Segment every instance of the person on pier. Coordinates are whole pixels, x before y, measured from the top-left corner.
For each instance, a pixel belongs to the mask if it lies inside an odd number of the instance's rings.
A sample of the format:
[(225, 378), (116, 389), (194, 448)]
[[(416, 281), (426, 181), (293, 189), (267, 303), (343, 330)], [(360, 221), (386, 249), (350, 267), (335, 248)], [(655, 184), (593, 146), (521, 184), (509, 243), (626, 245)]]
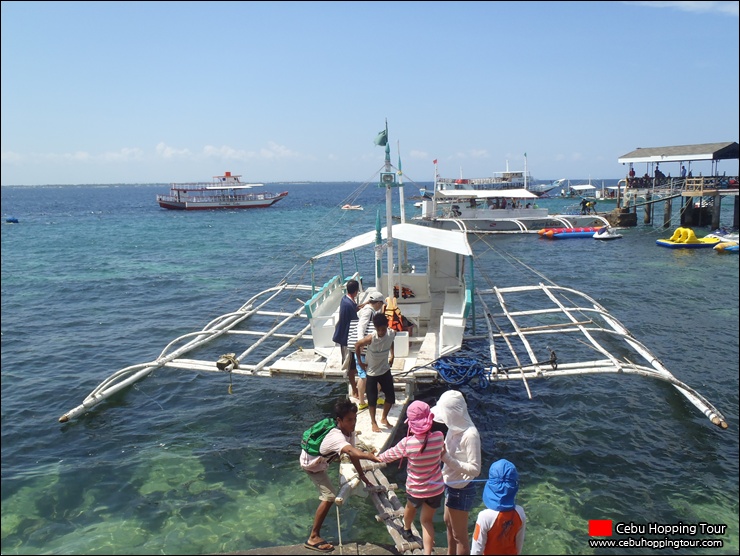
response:
[(479, 513), (475, 527), (471, 547), (470, 555), (521, 554), (523, 547), (526, 529), (526, 516), (522, 506), (516, 504), (516, 496), (519, 486), (519, 481), (517, 469), (511, 462), (505, 459), (500, 459), (492, 464), (489, 470), (489, 478), (484, 489), (483, 500), (486, 508)]
[(377, 456), (370, 452), (364, 452), (355, 447), (356, 439), (355, 429), (357, 418), (357, 405), (347, 399), (340, 399), (335, 404), (334, 410), (337, 427), (329, 431), (321, 442), (318, 456), (312, 456), (302, 449), (299, 460), (301, 467), (307, 474), (318, 489), (320, 502), (315, 514), (309, 538), (304, 545), (305, 548), (321, 552), (329, 552), (334, 550), (334, 546), (321, 537), (320, 530), (336, 498), (336, 491), (327, 473), (328, 465), (334, 461), (339, 461), (343, 454), (348, 455), (357, 472), (359, 477), (366, 485), (372, 486), (363, 471), (360, 460), (364, 459), (376, 462), (380, 462)]
[(443, 465), (442, 471), (445, 487), (444, 521), (447, 527), (448, 555), (465, 555), (470, 553), (468, 526), (469, 513), (476, 501), (475, 478), (479, 476), (481, 469), (481, 442), (479, 433), (468, 412), (466, 401), (462, 393), (456, 390), (448, 390), (441, 395), (437, 403), (431, 410), (435, 422), (444, 424), (447, 428), (445, 439), (445, 450), (442, 457)]
[(433, 415), (427, 403), (418, 400), (411, 403), (407, 409), (408, 435), (391, 448), (377, 455), (380, 460), (387, 463), (404, 458), (408, 458), (406, 486), (407, 501), (403, 517), (403, 536), (410, 541), (414, 539), (411, 527), (418, 509), (421, 508), (421, 521), (423, 545), (423, 554), (432, 555), (434, 543), (434, 529), (433, 520), (435, 511), (441, 504), (445, 488), (441, 470), (441, 459), (444, 448), (444, 434), (440, 431), (432, 431)]

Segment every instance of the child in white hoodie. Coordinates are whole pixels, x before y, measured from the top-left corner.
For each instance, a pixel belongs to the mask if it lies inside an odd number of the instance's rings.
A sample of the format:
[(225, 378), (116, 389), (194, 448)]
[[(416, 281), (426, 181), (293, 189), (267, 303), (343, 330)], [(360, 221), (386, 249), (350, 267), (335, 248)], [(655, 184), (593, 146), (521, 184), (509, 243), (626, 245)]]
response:
[(477, 500), (474, 479), (480, 475), (481, 467), (481, 443), (479, 433), (468, 413), (466, 401), (460, 391), (450, 390), (443, 393), (432, 411), (435, 421), (443, 423), (449, 429), (445, 438), (445, 452), (442, 459), (443, 463), (442, 473), (445, 484), (445, 497), (444, 520), (447, 527), (448, 554), (459, 555), (471, 554), (468, 533), (468, 514)]

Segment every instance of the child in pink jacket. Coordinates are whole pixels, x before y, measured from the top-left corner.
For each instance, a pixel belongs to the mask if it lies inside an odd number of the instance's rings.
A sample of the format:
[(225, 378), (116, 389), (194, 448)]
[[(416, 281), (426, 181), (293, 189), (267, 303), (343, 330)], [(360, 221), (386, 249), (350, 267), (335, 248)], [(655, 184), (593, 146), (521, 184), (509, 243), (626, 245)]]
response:
[(444, 448), (444, 434), (439, 431), (431, 432), (433, 417), (429, 405), (421, 401), (413, 401), (407, 409), (408, 435), (394, 446), (377, 456), (382, 462), (390, 462), (406, 457), (408, 462), (406, 487), (407, 501), (403, 517), (405, 538), (412, 540), (411, 524), (415, 518), (417, 509), (421, 508), (421, 522), (424, 554), (428, 555), (432, 554), (434, 543), (433, 515), (440, 506), (445, 489), (441, 471), (441, 460)]

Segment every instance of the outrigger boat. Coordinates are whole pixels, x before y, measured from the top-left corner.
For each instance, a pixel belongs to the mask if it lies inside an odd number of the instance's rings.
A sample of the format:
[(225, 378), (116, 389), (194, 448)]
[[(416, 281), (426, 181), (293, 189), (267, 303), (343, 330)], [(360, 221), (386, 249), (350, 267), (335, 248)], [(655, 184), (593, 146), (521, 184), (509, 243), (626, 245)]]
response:
[[(229, 384), (236, 377), (286, 378), (346, 383), (339, 348), (331, 341), (347, 279), (356, 278), (362, 283), (361, 303), (367, 295), (367, 281), (386, 295), (396, 289), (414, 294), (397, 298), (398, 309), (414, 325), (396, 336), (394, 365), (391, 370), (397, 392), (390, 420), (394, 428), (373, 433), (367, 411), (359, 412), (357, 427), (366, 448), (380, 450), (387, 448), (401, 425), (405, 406), (421, 388), (446, 384), (481, 388), (495, 381), (521, 381), (531, 399), (530, 380), (560, 376), (594, 374), (634, 374), (661, 380), (672, 385), (718, 427), (727, 428), (726, 418), (703, 396), (677, 378), (615, 318), (590, 297), (576, 290), (543, 283), (531, 286), (475, 288), (473, 266), (476, 258), (465, 234), (407, 223), (401, 210), (401, 223), (392, 223), (391, 199), (394, 188), (402, 194), (401, 172), (392, 166), (385, 128), (385, 164), (379, 172), (379, 186), (386, 190), (386, 227), (382, 230), (379, 214), (374, 229), (355, 236), (311, 258), (303, 270), (310, 268), (311, 283), (291, 283), (285, 280), (249, 298), (242, 306), (209, 322), (202, 329), (182, 335), (170, 342), (155, 359), (123, 368), (102, 381), (80, 404), (58, 418), (63, 423), (86, 413), (116, 393), (157, 371), (213, 372), (228, 376)], [(337, 498), (338, 505), (353, 493), (370, 495), (399, 552), (421, 548), (421, 540), (416, 529), (414, 541), (403, 538), (402, 505), (377, 464), (362, 462), (374, 489), (364, 489), (351, 463), (343, 462), (340, 467), (342, 485)], [(455, 355), (463, 346), (487, 341), (486, 356), (471, 362)], [(353, 255), (354, 270), (349, 269), (345, 255)], [(338, 263), (339, 272), (326, 271)], [(295, 424), (301, 430), (312, 423)], [(410, 266), (406, 258), (420, 262)]]
[(486, 188), (486, 179), (452, 180), (438, 177), (435, 163), (435, 175), (434, 194), (421, 201), (421, 214), (411, 219), (418, 224), (449, 230), (463, 230), (474, 234), (489, 233), (535, 233), (544, 228), (554, 228), (601, 227), (609, 224), (605, 218), (599, 215), (561, 214), (549, 214), (548, 208), (539, 208), (536, 203), (538, 195), (523, 187), (517, 188)]

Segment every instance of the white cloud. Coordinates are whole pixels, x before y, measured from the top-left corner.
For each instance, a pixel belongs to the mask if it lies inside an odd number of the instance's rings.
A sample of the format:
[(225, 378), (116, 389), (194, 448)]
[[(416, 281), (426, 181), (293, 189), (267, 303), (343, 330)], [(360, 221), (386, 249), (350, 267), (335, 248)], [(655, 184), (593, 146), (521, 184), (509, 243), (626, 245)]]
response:
[(105, 162), (125, 162), (144, 159), (144, 150), (137, 148), (123, 148), (116, 152), (107, 152), (100, 155), (99, 159)]
[(21, 155), (12, 151), (3, 151), (0, 154), (0, 161), (3, 163), (8, 163), (10, 164), (22, 162), (23, 158)]
[(77, 151), (73, 153), (64, 153), (60, 154), (56, 153), (51, 153), (39, 155), (32, 155), (32, 158), (37, 158), (44, 159), (55, 162), (90, 162), (94, 160), (94, 156), (85, 151)]
[(210, 158), (219, 158), (223, 160), (238, 160), (243, 161), (258, 158), (266, 160), (291, 159), (310, 159), (311, 157), (305, 156), (284, 146), (269, 140), (267, 147), (260, 148), (259, 151), (250, 151), (241, 149), (237, 149), (227, 146), (216, 147), (209, 144), (202, 149), (203, 156)]
[(418, 150), (412, 150), (409, 154), (409, 158), (416, 159), (425, 160), (430, 158), (429, 154), (427, 152)]
[(737, 17), (739, 13), (739, 9), (740, 3), (736, 1), (642, 1), (638, 2), (624, 2), (625, 4), (659, 8), (670, 8), (682, 11), (696, 13), (717, 13), (729, 15)]
[(190, 157), (192, 153), (187, 148), (181, 149), (177, 149), (173, 147), (167, 146), (164, 142), (160, 142), (156, 147), (156, 151), (157, 155), (161, 157), (166, 159), (175, 158)]
[(452, 158), (463, 159), (477, 159), (490, 158), (489, 152), (485, 149), (473, 149), (466, 152), (459, 151), (452, 156)]

